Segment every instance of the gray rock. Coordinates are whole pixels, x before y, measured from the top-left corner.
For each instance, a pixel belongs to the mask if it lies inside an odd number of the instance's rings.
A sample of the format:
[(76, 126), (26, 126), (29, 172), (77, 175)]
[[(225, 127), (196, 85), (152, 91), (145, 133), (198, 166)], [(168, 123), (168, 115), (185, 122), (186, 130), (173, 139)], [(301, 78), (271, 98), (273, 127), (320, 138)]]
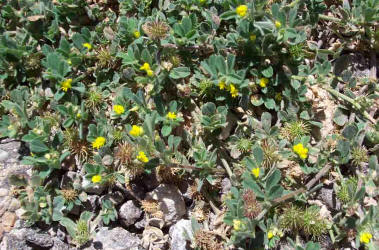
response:
[(12, 198), (8, 207), (8, 211), (14, 212), (21, 207), (21, 204), (19, 200), (15, 198)]
[(83, 178), (82, 183), (82, 187), (85, 192), (90, 193), (97, 194), (99, 195), (104, 191), (105, 187), (104, 185), (97, 185), (99, 184), (94, 185), (88, 180), (85, 178)]
[(35, 245), (40, 247), (47, 248), (51, 247), (55, 244), (54, 243), (52, 239), (51, 236), (45, 233), (39, 233), (36, 231), (31, 229), (26, 233), (25, 238), (25, 240)]
[(8, 159), (9, 158), (9, 154), (5, 151), (0, 149), (0, 162), (2, 162)]
[(222, 189), (222, 193), (225, 194), (229, 192), (231, 188), (231, 182), (229, 178), (224, 178), (221, 183)]
[(119, 211), (119, 215), (122, 220), (123, 223), (127, 226), (129, 226), (133, 224), (140, 218), (142, 214), (142, 210), (138, 207), (135, 204), (133, 200), (130, 200), (128, 201), (122, 205)]
[(7, 196), (9, 192), (8, 189), (4, 188), (0, 188), (0, 197), (2, 197)]
[(141, 240), (135, 235), (120, 227), (115, 228), (110, 230), (105, 227), (99, 230), (96, 235), (93, 241), (93, 246), (95, 249), (112, 250), (136, 250), (141, 249)]
[(180, 250), (184, 250), (188, 249), (187, 245), (187, 241), (185, 235), (186, 233), (191, 239), (193, 236), (193, 234), (191, 226), (191, 221), (182, 219), (182, 220), (178, 221), (175, 225), (171, 226), (169, 231), (170, 239), (170, 245), (171, 245), (170, 249)]
[(70, 246), (59, 239), (55, 238), (53, 238), (54, 245), (53, 246), (50, 250), (70, 250)]
[(73, 185), (76, 184), (80, 184), (80, 176), (77, 172), (71, 171), (69, 171), (65, 173), (62, 178), (60, 186), (62, 190), (63, 189), (73, 188)]
[(87, 200), (84, 204), (84, 207), (86, 211), (89, 211), (93, 212), (98, 208), (99, 200), (100, 197), (97, 195), (89, 195), (87, 196)]
[(108, 166), (112, 165), (113, 161), (113, 157), (110, 155), (105, 155), (102, 159), (102, 161), (103, 165)]
[(134, 224), (135, 228), (139, 229), (141, 230), (145, 228), (147, 224), (146, 218), (145, 216), (139, 221), (138, 221)]
[(9, 235), (5, 235), (1, 243), (0, 244), (0, 250), (32, 250), (32, 247), (30, 247), (27, 245), (25, 240), (17, 238), (16, 236)]
[(48, 98), (50, 98), (54, 97), (54, 94), (52, 90), (50, 89), (52, 88), (46, 88), (44, 92), (45, 92), (45, 96)]
[(159, 202), (159, 206), (164, 215), (164, 220), (166, 225), (171, 225), (182, 218), (186, 211), (185, 203), (181, 194), (176, 186), (168, 184), (161, 184), (155, 189), (147, 194), (147, 199), (153, 199)]
[(56, 235), (59, 240), (64, 241), (65, 241), (66, 237), (66, 232), (65, 228), (61, 225), (58, 225)]
[(105, 195), (100, 198), (100, 204), (105, 200), (110, 200), (114, 205), (118, 205), (122, 203), (123, 202), (125, 198), (122, 192), (118, 191), (111, 193)]
[(319, 191), (317, 198), (318, 199), (322, 201), (329, 209), (335, 210), (337, 211), (341, 209), (341, 204), (339, 200), (337, 198), (335, 192), (332, 188), (321, 188)]

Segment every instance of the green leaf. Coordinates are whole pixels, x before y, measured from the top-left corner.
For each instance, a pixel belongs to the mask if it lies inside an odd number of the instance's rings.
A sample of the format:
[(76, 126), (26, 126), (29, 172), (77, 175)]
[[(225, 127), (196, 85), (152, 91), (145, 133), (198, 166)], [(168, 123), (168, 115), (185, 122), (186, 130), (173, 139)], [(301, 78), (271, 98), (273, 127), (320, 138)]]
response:
[(343, 112), (340, 108), (337, 108), (337, 109), (334, 114), (333, 116), (333, 120), (337, 125), (342, 126), (348, 121), (348, 117)]
[(211, 116), (215, 114), (216, 110), (216, 106), (213, 102), (209, 102), (203, 105), (201, 111), (202, 109), (202, 114), (204, 115)]
[(267, 112), (263, 112), (261, 118), (261, 120), (262, 126), (265, 131), (269, 131), (271, 127), (272, 119), (272, 118), (271, 114)]
[(278, 184), (281, 178), (281, 174), (280, 170), (276, 169), (267, 179), (266, 184), (266, 189), (268, 190), (275, 186), (277, 184)]
[(184, 78), (190, 75), (190, 71), (188, 67), (179, 67), (175, 68), (171, 70), (169, 76), (171, 77), (169, 78), (178, 79)]
[(65, 152), (61, 155), (59, 159), (60, 163), (62, 163), (62, 161), (70, 155), (70, 151), (67, 151)]
[(230, 11), (227, 11), (221, 14), (220, 17), (223, 20), (227, 20), (232, 19), (236, 17), (236, 12), (232, 10), (228, 10)]
[(272, 66), (269, 66), (269, 67), (265, 69), (261, 72), (263, 76), (265, 76), (267, 78), (271, 78), (273, 75), (273, 70)]
[(76, 235), (76, 232), (77, 228), (75, 223), (70, 219), (66, 217), (63, 217), (59, 222), (61, 225), (65, 227), (67, 231), (73, 239)]
[(274, 185), (276, 186), (272, 186), (267, 193), (268, 195), (269, 200), (273, 200), (279, 197), (283, 194), (284, 189), (279, 185)]
[(32, 142), (31, 140), (30, 146), (30, 150), (35, 153), (41, 153), (49, 151), (49, 149), (44, 143), (39, 140), (33, 140)]
[(243, 182), (244, 187), (253, 190), (257, 197), (262, 198), (266, 197), (265, 196), (264, 192), (262, 190), (258, 185), (255, 180), (253, 180), (252, 176), (248, 173), (247, 172), (243, 174), (244, 179)]
[(264, 154), (263, 149), (259, 146), (257, 146), (253, 148), (253, 152), (254, 158), (256, 161), (257, 165), (261, 165), (264, 159)]
[(346, 138), (350, 140), (351, 140), (356, 136), (358, 132), (358, 128), (356, 124), (350, 124), (346, 126), (342, 132), (342, 135)]
[(161, 132), (163, 136), (167, 136), (171, 133), (172, 129), (171, 126), (167, 125), (166, 125), (162, 127)]
[(349, 154), (350, 148), (350, 143), (348, 141), (344, 140), (338, 140), (337, 146), (336, 148), (339, 153), (340, 151), (340, 155), (343, 157), (347, 156)]

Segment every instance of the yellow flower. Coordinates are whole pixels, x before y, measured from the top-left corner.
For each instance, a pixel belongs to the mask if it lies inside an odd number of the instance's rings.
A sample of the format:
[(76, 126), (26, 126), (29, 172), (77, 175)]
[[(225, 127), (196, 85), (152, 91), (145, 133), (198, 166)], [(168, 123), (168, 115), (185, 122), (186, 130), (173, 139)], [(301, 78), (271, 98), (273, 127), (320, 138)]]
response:
[(238, 95), (238, 89), (232, 84), (230, 84), (229, 88), (230, 86), (230, 93), (233, 98), (237, 97)]
[(242, 225), (242, 221), (240, 220), (234, 219), (233, 222), (233, 226), (234, 230), (238, 231), (241, 230)]
[(147, 163), (149, 160), (143, 151), (139, 151), (139, 152), (136, 158), (137, 158), (137, 160), (141, 161), (139, 162)]
[(220, 81), (218, 85), (219, 85), (220, 90), (222, 90), (226, 88), (226, 83), (224, 81)]
[(95, 140), (95, 141), (92, 142), (92, 147), (95, 148), (99, 149), (100, 148), (105, 145), (106, 141), (106, 139), (105, 138), (100, 136), (101, 137), (97, 137)]
[(135, 30), (133, 34), (134, 36), (134, 37), (138, 39), (141, 35), (139, 31), (137, 29), (136, 32)]
[(253, 168), (251, 171), (251, 173), (256, 177), (254, 178), (258, 178), (260, 173), (260, 169), (258, 168)]
[(72, 65), (72, 63), (71, 59), (68, 59), (67, 62), (69, 65)]
[(97, 183), (101, 181), (102, 179), (103, 178), (99, 175), (94, 175), (91, 180), (92, 180), (93, 183)]
[(308, 149), (303, 146), (304, 145), (300, 143), (293, 146), (293, 151), (302, 159), (306, 159), (308, 154)]
[(144, 63), (140, 68), (140, 70), (145, 70), (146, 71), (150, 70), (150, 66), (149, 63)]
[(265, 78), (261, 78), (259, 83), (260, 87), (265, 88), (267, 85), (269, 81), (269, 79)]
[(168, 112), (168, 114), (166, 116), (168, 119), (173, 120), (177, 118), (177, 114), (176, 116), (175, 112)]
[(118, 115), (120, 115), (124, 113), (125, 111), (124, 107), (121, 105), (114, 105), (113, 108), (114, 112)]
[(72, 88), (71, 82), (72, 84), (72, 79), (69, 78), (69, 79), (64, 80), (61, 84), (61, 89), (65, 92), (69, 91), (67, 90), (70, 89)]
[(93, 49), (92, 48), (92, 45), (89, 43), (84, 43), (81, 45), (89, 50)]
[(274, 238), (273, 237), (274, 235), (272, 231), (269, 231), (267, 235), (268, 239)]
[(368, 244), (372, 238), (372, 234), (368, 232), (364, 232), (360, 234), (360, 242), (366, 244)]
[(136, 137), (141, 136), (143, 133), (144, 132), (142, 127), (135, 125), (133, 125), (131, 130), (130, 130), (129, 134)]
[(239, 5), (236, 9), (237, 16), (238, 14), (240, 17), (244, 17), (247, 13), (248, 8), (247, 5)]
[(147, 75), (150, 77), (154, 76), (154, 72), (150, 69), (148, 70), (146, 70)]
[(256, 36), (257, 35), (253, 34), (251, 35), (250, 36), (250, 40), (254, 42), (256, 40)]
[(279, 29), (282, 25), (280, 21), (275, 21), (275, 27)]
[(81, 113), (79, 111), (76, 116), (77, 118), (81, 118)]

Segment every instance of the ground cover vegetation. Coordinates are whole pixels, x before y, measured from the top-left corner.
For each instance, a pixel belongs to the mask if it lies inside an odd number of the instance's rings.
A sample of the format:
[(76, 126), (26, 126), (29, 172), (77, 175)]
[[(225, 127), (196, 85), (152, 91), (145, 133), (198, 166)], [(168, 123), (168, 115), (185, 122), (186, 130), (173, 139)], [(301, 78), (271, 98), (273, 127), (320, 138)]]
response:
[[(0, 20), (0, 136), (21, 140), (31, 151), (21, 159), (23, 164), (32, 165), (33, 171), (30, 177), (12, 176), (13, 193), (20, 200), (24, 210), (23, 219), (31, 226), (62, 225), (68, 233), (67, 242), (78, 247), (88, 245), (99, 227), (117, 225), (119, 204), (104, 198), (93, 211), (87, 211), (85, 205), (89, 195), (95, 193), (103, 197), (116, 191), (128, 193), (148, 217), (162, 220), (161, 230), (168, 227), (159, 202), (137, 194), (134, 187), (143, 186), (146, 193), (162, 183), (178, 186), (186, 201), (186, 215), (192, 222), (192, 233), (188, 235), (188, 246), (197, 249), (274, 249), (285, 244), (298, 249), (343, 248), (378, 249), (379, 229), (378, 199), (379, 143), (377, 61), (379, 46), (379, 0), (296, 0), (290, 1), (258, 0), (254, 1), (232, 0), (4, 0), (0, 2)], [(339, 206), (328, 203), (324, 190), (330, 190), (327, 196), (333, 197)], [(66, 178), (68, 172), (77, 174), (72, 178)], [(158, 184), (151, 188), (152, 178)]]

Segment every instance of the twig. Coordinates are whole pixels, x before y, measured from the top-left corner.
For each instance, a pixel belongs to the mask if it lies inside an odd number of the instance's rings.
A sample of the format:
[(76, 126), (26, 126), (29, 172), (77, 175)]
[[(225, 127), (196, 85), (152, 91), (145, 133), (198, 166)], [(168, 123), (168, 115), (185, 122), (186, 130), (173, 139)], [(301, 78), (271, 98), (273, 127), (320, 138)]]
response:
[[(188, 170), (201, 170), (201, 168), (197, 168), (197, 167), (190, 165), (182, 165), (174, 163), (171, 163), (166, 165), (167, 167), (176, 168), (180, 168)], [(225, 170), (223, 169), (211, 169), (212, 172), (217, 173), (225, 173)]]
[(277, 205), (279, 203), (289, 199), (299, 194), (303, 193), (307, 191), (322, 177), (329, 171), (332, 166), (330, 165), (326, 165), (320, 170), (316, 176), (305, 185), (305, 188), (301, 188), (295, 191), (283, 196), (278, 198), (273, 201), (273, 205)]
[(221, 210), (219, 209), (218, 208), (215, 204), (212, 197), (207, 193), (209, 192), (203, 191), (203, 193), (205, 197), (208, 201), (214, 213), (217, 214), (221, 213)]
[(374, 79), (375, 80), (376, 80), (377, 70), (377, 64), (376, 55), (376, 51), (372, 50), (370, 52), (370, 78)]
[(221, 160), (221, 161), (226, 170), (227, 174), (228, 174), (230, 179), (233, 185), (234, 183), (235, 185), (236, 180), (236, 176), (235, 176), (230, 168), (228, 163), (227, 162), (223, 157)]

